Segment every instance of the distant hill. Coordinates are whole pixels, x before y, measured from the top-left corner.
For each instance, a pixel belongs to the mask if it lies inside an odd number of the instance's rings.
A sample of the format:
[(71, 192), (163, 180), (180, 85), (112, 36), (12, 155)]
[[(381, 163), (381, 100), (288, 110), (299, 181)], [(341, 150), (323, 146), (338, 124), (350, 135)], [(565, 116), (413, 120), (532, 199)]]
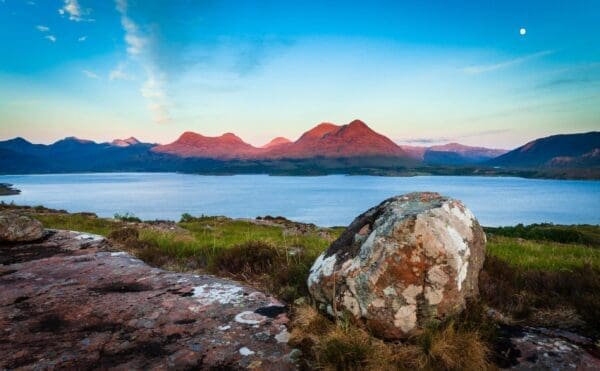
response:
[(299, 159), (319, 157), (334, 158), (372, 157), (394, 157), (405, 161), (410, 160), (410, 156), (399, 146), (388, 138), (374, 131), (363, 122), (359, 120), (355, 120), (348, 124), (340, 126), (328, 123), (322, 123), (304, 133), (297, 141), (275, 147), (261, 154), (260, 158), (275, 159)]
[(448, 143), (450, 144), (431, 146), (429, 147), (402, 145), (401, 148), (412, 157), (420, 160), (429, 165), (470, 165), (482, 163), (508, 152), (508, 150), (468, 146), (457, 143)]
[(550, 168), (577, 168), (600, 167), (600, 132), (588, 132), (588, 133), (556, 135), (534, 140), (518, 148), (487, 162), (486, 165), (519, 168), (537, 168), (541, 167)]
[(290, 143), (292, 142), (288, 139), (284, 137), (277, 137), (273, 139), (268, 143), (262, 146), (261, 148), (266, 149), (271, 149), (278, 146), (283, 145), (285, 145)]
[(137, 138), (133, 137), (130, 137), (126, 139), (116, 139), (111, 142), (111, 145), (119, 147), (126, 147), (138, 145), (142, 144)]
[(491, 159), (495, 158), (508, 152), (507, 150), (499, 149), (492, 149), (488, 148), (467, 146), (456, 143), (448, 143), (450, 144), (428, 147), (424, 154), (424, 161), (429, 164), (444, 165), (454, 165), (475, 164), (482, 163)]
[(227, 133), (217, 137), (209, 137), (193, 132), (184, 132), (175, 142), (165, 145), (159, 145), (151, 149), (154, 152), (168, 154), (180, 157), (192, 157), (218, 159), (243, 159), (250, 158), (261, 152), (261, 149), (254, 147), (232, 133)]

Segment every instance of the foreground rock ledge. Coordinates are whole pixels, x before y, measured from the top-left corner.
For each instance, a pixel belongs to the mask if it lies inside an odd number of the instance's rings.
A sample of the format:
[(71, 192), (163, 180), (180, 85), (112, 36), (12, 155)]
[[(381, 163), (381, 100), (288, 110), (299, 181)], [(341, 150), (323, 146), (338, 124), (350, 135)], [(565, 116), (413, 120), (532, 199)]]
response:
[(485, 254), (485, 234), (473, 214), (459, 201), (444, 197), (436, 193), (413, 193), (391, 198), (357, 217), (335, 242), (314, 263), (308, 281), (310, 293), (317, 303), (332, 316), (350, 315), (356, 321), (362, 323), (375, 334), (385, 339), (399, 339), (408, 337), (432, 319), (440, 319), (459, 312), (465, 307), (466, 299), (478, 295), (478, 275), (482, 267)]
[(2, 261), (0, 268), (0, 368), (55, 369), (119, 368), (124, 369), (179, 369), (232, 368), (289, 369), (294, 367), (289, 361), (285, 308), (279, 302), (251, 288), (213, 277), (174, 273), (151, 267), (125, 253), (106, 251), (107, 243), (102, 237), (65, 231), (55, 231), (41, 243), (0, 246)]

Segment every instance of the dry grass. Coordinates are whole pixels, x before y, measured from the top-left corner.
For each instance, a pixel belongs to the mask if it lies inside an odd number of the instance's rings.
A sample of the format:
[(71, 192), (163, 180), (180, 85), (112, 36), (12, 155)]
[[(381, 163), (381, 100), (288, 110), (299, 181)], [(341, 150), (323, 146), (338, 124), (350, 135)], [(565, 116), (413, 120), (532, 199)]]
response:
[(385, 342), (374, 337), (364, 330), (344, 321), (334, 323), (308, 305), (295, 308), (291, 337), (291, 343), (302, 350), (305, 356), (303, 368), (308, 369), (339, 370), (406, 370), (410, 369), (429, 370), (483, 370), (494, 369), (489, 360), (489, 349), (477, 330), (464, 328), (452, 321), (427, 327), (421, 333), (406, 341), (397, 343)]
[[(489, 305), (511, 316), (515, 319), (531, 325), (566, 327), (583, 331), (589, 336), (596, 337), (600, 332), (600, 270), (588, 265), (567, 270), (551, 271), (545, 271), (512, 265), (501, 259), (487, 255), (484, 268), (480, 274), (480, 293), (483, 300)], [(569, 313), (576, 312), (577, 317), (568, 322)]]

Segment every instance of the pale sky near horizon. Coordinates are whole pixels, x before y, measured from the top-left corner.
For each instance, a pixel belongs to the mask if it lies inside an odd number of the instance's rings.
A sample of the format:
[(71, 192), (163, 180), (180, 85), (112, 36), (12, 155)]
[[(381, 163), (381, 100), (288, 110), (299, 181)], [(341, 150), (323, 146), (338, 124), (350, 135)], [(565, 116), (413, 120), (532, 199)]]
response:
[(511, 149), (535, 138), (554, 134), (600, 130), (600, 2), (591, 0), (421, 1), (330, 1), (136, 0), (0, 0), (0, 140), (21, 136), (35, 143), (50, 143), (67, 136), (103, 141), (132, 136), (148, 142), (168, 143), (187, 130), (213, 136), (232, 131), (252, 144), (261, 145), (278, 135), (293, 139), (320, 122), (345, 124), (357, 118), (398, 143), (425, 144), (455, 141), (465, 144)]

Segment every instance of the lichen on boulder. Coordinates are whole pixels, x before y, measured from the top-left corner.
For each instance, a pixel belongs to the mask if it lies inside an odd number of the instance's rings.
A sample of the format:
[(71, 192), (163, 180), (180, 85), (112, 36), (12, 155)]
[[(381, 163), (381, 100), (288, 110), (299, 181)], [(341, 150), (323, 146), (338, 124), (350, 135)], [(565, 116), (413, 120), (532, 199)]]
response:
[(311, 269), (308, 284), (311, 295), (320, 308), (337, 317), (345, 315), (370, 329), (375, 335), (387, 339), (400, 339), (409, 337), (433, 319), (441, 319), (464, 310), (467, 299), (478, 295), (478, 276), (484, 261), (486, 240), (484, 232), (473, 214), (459, 201), (433, 193), (412, 193), (390, 198), (356, 218), (335, 242), (316, 260)]
[(13, 212), (0, 212), (0, 242), (26, 242), (38, 240), (43, 237), (43, 226), (41, 222), (28, 216)]

